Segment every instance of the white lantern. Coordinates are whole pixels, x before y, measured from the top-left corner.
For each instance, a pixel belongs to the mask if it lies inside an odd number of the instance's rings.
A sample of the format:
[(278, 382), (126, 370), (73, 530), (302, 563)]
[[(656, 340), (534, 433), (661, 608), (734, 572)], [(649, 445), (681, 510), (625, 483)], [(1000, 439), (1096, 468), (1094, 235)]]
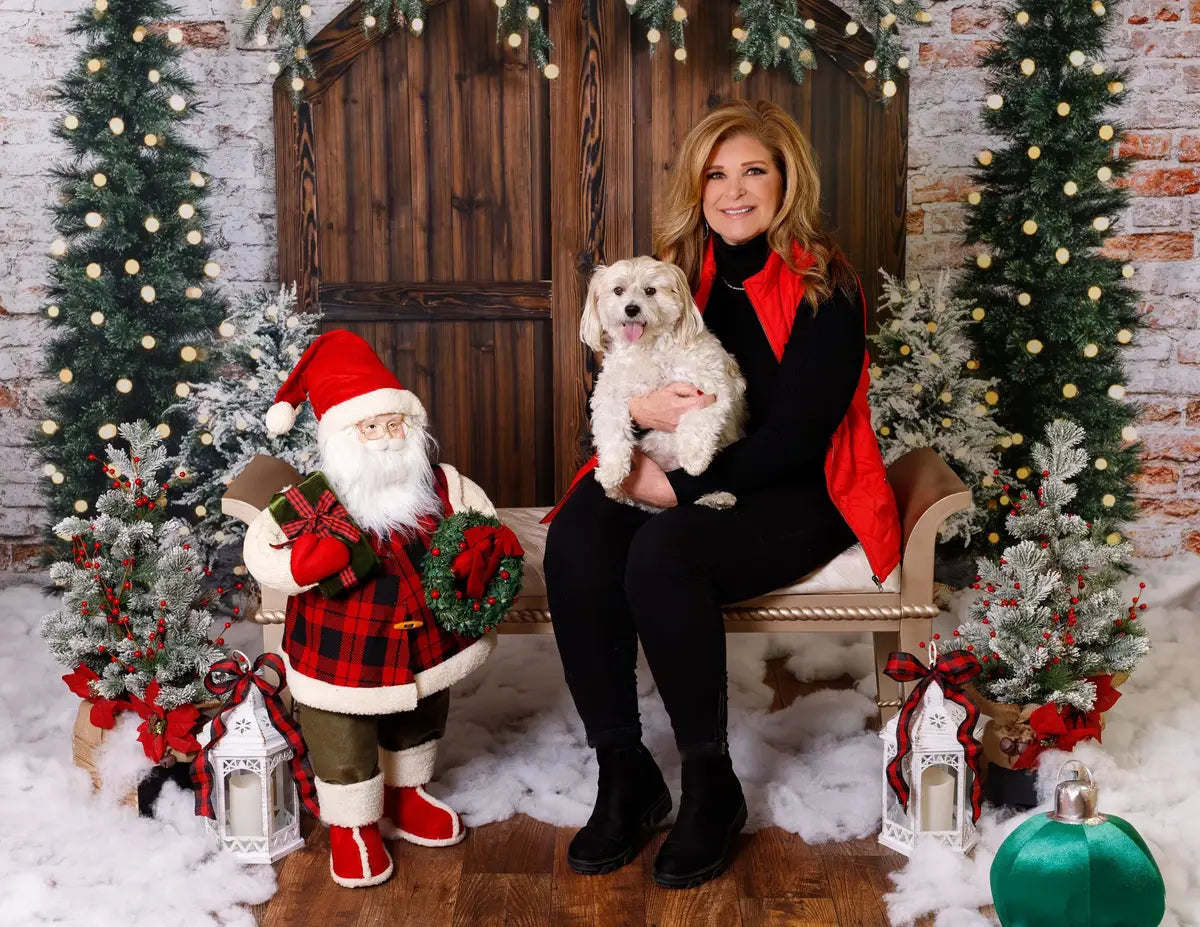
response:
[[(901, 773), (909, 787), (908, 809), (901, 804), (889, 782), (886, 768), (898, 754), (899, 713), (889, 720), (880, 734), (884, 744), (882, 787), (882, 827), (878, 842), (908, 856), (919, 837), (928, 836), (964, 853), (976, 845), (977, 833), (972, 812), (973, 773), (957, 735), (960, 726), (967, 716), (967, 709), (946, 697), (939, 681), (935, 678), (928, 683), (910, 720), (910, 752), (902, 761)], [(931, 641), (929, 649), (931, 667), (936, 659), (936, 649)]]
[[(214, 817), (206, 819), (208, 828), (220, 847), (246, 863), (271, 863), (302, 846), (297, 788), (291, 770), (292, 748), (272, 724), (262, 694), (256, 685), (250, 685), (245, 700), (223, 711), (226, 730), (217, 743), (209, 750), (212, 722), (206, 724), (198, 739), (205, 749), (212, 774), (212, 802)], [(254, 671), (245, 655), (235, 651), (234, 655), (249, 673)]]

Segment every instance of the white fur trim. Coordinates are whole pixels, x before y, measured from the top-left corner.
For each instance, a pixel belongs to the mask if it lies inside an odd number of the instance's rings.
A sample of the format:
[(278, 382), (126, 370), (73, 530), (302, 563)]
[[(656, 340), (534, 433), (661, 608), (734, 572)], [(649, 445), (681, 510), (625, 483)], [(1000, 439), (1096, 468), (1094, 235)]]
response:
[(290, 569), (290, 547), (276, 549), (271, 545), (287, 543), (287, 538), (271, 515), (269, 509), (265, 509), (249, 524), (243, 544), (243, 558), (248, 571), (261, 585), (276, 589), (288, 596), (293, 596), (312, 588), (317, 584), (301, 586), (296, 583)]
[(377, 823), (383, 814), (384, 782), (382, 772), (371, 779), (353, 784), (333, 784), (314, 777), (316, 788), (321, 820), (330, 825), (350, 828), (361, 827)]
[(454, 467), (448, 464), (439, 464), (446, 476), (448, 496), (452, 509), (455, 513), (469, 509), (474, 509), (484, 515), (496, 517), (495, 507), (482, 489), (470, 479), (464, 476)]
[(297, 418), (297, 409), (288, 402), (276, 402), (268, 410), (265, 417), (266, 428), (269, 435), (281, 435), (291, 430)]
[(287, 683), (296, 702), (324, 710), (348, 714), (365, 715), (387, 714), (411, 710), (416, 707), (418, 696), (418, 685), (414, 683), (390, 686), (358, 687), (336, 685), (302, 674), (292, 666), (285, 652), (283, 658), (287, 674)]
[(456, 845), (465, 838), (466, 832), (462, 824), (460, 816), (449, 806), (433, 797), (423, 788), (418, 786), (416, 790), (420, 793), (423, 798), (432, 805), (445, 811), (449, 814), (452, 820), (452, 835), (447, 838), (438, 839), (421, 837), (394, 826), (388, 828), (388, 835), (390, 839), (401, 839), (416, 845), (428, 847), (440, 847)]
[(334, 405), (327, 409), (321, 417), (319, 425), (319, 435), (351, 426), (362, 420), (376, 415), (400, 413), (408, 416), (414, 425), (424, 427), (427, 422), (426, 411), (417, 397), (409, 390), (389, 388), (383, 388), (368, 392)]
[(389, 751), (381, 748), (379, 752), (379, 763), (385, 784), (390, 787), (417, 787), (429, 782), (432, 777), (439, 741), (435, 739), (415, 747), (399, 751)]
[(416, 691), (420, 697), (425, 697), (445, 689), (464, 678), (477, 669), (487, 660), (495, 646), (498, 632), (494, 629), (454, 656), (424, 671), (415, 674)]
[[(330, 875), (334, 882), (344, 887), (353, 888), (374, 886), (386, 881), (392, 874), (394, 870), (394, 864), (391, 856), (385, 845), (383, 852), (388, 861), (387, 868), (380, 873), (356, 879), (338, 876), (334, 870), (332, 854), (330, 856)], [(356, 827), (352, 829), (352, 836), (359, 850), (362, 872), (369, 872), (368, 860), (369, 856), (365, 842), (362, 837), (360, 828)]]

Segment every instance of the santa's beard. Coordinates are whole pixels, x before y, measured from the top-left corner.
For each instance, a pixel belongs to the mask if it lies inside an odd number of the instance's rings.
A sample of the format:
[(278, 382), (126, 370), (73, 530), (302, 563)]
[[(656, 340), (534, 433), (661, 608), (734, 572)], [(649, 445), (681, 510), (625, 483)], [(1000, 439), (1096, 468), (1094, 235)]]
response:
[(354, 426), (318, 434), (321, 456), (321, 470), (355, 522), (361, 527), (379, 535), (394, 533), (404, 536), (416, 533), (422, 518), (430, 515), (441, 518), (443, 507), (434, 487), (433, 468), (430, 452), (432, 441), (426, 429), (409, 425), (405, 438), (390, 438), (362, 443)]

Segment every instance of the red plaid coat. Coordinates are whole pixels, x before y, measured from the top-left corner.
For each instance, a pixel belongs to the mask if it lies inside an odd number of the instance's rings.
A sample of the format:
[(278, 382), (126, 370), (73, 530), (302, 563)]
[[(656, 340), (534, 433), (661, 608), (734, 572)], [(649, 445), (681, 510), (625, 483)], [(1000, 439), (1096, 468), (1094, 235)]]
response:
[[(385, 540), (372, 533), (366, 533), (381, 562), (383, 568), (363, 584), (333, 598), (325, 598), (316, 588), (289, 598), (284, 637), (284, 651), (288, 665), (288, 682), (297, 701), (314, 707), (351, 714), (381, 714), (413, 709), (418, 698), (442, 690), (470, 673), (485, 660), (494, 644), (494, 632), (476, 640), (442, 629), (427, 606), (421, 582), (420, 565), (440, 519), (425, 518), (417, 536), (399, 540), (393, 536)], [(435, 485), (446, 516), (453, 513), (444, 470), (435, 468)]]

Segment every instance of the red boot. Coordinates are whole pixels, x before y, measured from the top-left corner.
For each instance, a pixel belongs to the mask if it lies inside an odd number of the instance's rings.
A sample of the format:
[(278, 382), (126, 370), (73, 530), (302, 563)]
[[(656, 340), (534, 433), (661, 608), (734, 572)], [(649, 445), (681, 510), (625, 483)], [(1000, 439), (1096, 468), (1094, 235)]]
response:
[(316, 778), (316, 785), (322, 820), (330, 826), (330, 875), (337, 884), (347, 887), (365, 887), (379, 884), (387, 880), (393, 872), (393, 862), (383, 842), (379, 824), (383, 806), (383, 776), (377, 774), (372, 780), (346, 785), (328, 783)]
[(431, 741), (417, 747), (402, 751), (380, 751), (380, 764), (385, 782), (383, 816), (380, 826), (385, 837), (402, 839), (413, 844), (434, 847), (455, 845), (466, 836), (458, 813), (428, 794), (423, 787), (432, 776), (437, 741)]

